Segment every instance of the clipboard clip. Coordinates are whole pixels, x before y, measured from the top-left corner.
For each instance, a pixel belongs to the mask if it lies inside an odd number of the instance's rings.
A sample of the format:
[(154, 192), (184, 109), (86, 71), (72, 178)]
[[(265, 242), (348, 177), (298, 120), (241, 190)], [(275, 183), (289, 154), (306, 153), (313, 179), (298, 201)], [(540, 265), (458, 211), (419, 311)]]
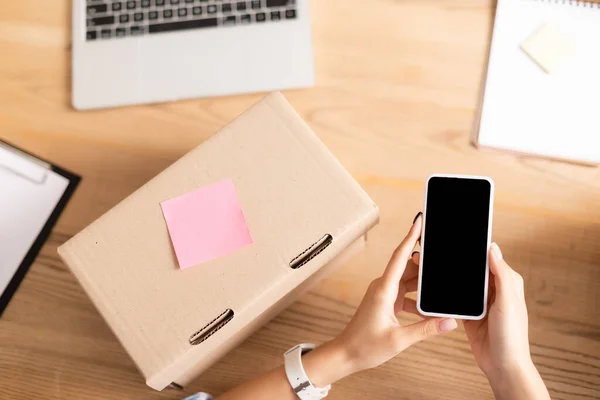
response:
[(0, 140), (0, 170), (4, 170), (31, 182), (38, 185), (44, 184), (47, 178), (48, 172), (51, 168), (51, 165)]

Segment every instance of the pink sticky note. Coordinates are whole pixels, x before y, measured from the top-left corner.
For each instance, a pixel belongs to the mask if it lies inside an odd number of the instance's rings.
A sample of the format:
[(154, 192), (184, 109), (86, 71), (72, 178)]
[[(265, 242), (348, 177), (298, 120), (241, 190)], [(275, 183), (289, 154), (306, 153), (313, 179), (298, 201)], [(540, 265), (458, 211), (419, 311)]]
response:
[(184, 269), (223, 256), (253, 243), (253, 241), (246, 223), (232, 180), (227, 179), (160, 203), (180, 268)]

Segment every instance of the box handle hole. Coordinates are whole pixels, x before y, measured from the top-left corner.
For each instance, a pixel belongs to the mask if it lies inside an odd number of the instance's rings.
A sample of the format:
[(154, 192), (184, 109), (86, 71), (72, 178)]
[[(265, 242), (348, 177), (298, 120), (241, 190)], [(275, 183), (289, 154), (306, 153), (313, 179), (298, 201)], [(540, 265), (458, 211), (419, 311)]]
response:
[(333, 237), (329, 234), (325, 234), (323, 237), (314, 243), (308, 248), (301, 253), (292, 260), (289, 265), (291, 269), (297, 269), (301, 267), (307, 263), (319, 254), (332, 243)]
[(189, 341), (191, 345), (197, 345), (201, 343), (207, 339), (224, 326), (234, 317), (234, 313), (232, 309), (227, 309), (217, 317), (201, 329), (190, 336)]

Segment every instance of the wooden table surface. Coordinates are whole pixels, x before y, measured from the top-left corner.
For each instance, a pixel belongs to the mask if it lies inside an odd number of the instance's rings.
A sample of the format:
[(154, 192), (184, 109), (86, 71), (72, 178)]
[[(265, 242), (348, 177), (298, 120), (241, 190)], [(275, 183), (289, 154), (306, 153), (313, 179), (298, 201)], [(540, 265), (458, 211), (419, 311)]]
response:
[[(497, 185), (493, 237), (501, 246), (508, 261), (525, 277), (533, 357), (554, 399), (600, 399), (600, 169), (477, 151), (469, 143), (492, 25), (494, 2), (483, 0), (342, 0), (312, 1), (311, 7), (317, 86), (283, 93), (313, 129), (380, 206), (381, 222), (370, 235), (367, 249), (237, 348), (182, 392), (171, 389), (159, 393), (147, 388), (136, 368), (55, 251), (59, 245), (258, 100), (263, 94), (206, 99), (78, 113), (70, 107), (70, 0), (21, 0), (0, 2), (0, 137), (82, 175), (84, 180), (0, 321), (0, 399), (177, 399), (201, 389), (218, 394), (282, 362), (282, 351), (301, 341), (323, 342), (336, 335), (350, 318), (369, 281), (380, 274), (393, 248), (402, 238), (423, 201), (424, 179), (432, 172), (480, 174), (492, 177)], [(415, 346), (383, 366), (352, 376), (334, 385), (330, 399), (491, 399), (489, 384), (474, 363), (462, 327), (457, 331)]]

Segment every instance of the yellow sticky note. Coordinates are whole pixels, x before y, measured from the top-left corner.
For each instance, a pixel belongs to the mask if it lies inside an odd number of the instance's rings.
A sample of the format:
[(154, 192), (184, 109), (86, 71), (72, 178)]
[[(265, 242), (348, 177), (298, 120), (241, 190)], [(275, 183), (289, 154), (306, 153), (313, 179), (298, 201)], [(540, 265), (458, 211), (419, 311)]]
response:
[(556, 70), (559, 66), (575, 53), (576, 49), (576, 42), (574, 38), (561, 30), (557, 25), (549, 23), (544, 25), (525, 40), (521, 45), (521, 49), (537, 64), (547, 73), (551, 73)]

